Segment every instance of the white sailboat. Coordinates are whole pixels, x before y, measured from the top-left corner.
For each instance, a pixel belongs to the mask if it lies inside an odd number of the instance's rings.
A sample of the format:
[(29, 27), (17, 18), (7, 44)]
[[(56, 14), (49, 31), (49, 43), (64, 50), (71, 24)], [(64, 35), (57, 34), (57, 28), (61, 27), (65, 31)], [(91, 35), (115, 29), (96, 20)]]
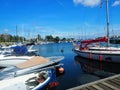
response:
[[(107, 37), (105, 37), (97, 39), (89, 40), (85, 40), (81, 41), (81, 43), (78, 48), (78, 45), (76, 48), (76, 44), (74, 44), (75, 48), (73, 49), (75, 53), (77, 53), (79, 56), (90, 59), (101, 61), (113, 62), (120, 63), (120, 48), (116, 47), (110, 47), (109, 32), (109, 15), (108, 4), (108, 0), (104, 0), (106, 1), (106, 14), (107, 28)], [(100, 42), (107, 42), (107, 46), (105, 47), (98, 46), (92, 47), (89, 45), (94, 43), (98, 43)]]

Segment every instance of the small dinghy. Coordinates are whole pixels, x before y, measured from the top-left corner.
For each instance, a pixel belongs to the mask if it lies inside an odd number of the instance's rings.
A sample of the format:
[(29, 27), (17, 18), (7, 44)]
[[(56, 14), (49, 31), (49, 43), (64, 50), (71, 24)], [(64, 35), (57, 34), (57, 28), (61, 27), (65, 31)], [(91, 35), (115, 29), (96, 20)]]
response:
[(58, 68), (64, 65), (62, 64), (56, 64), (58, 65), (54, 65), (46, 67), (40, 69), (32, 70), (34, 71), (29, 71), (29, 73), (27, 74), (16, 76), (15, 76), (11, 78), (10, 79), (10, 75), (8, 78), (3, 78), (5, 79), (0, 80), (0, 90), (40, 90), (46, 86), (46, 85), (50, 85), (54, 86), (52, 84), (56, 82), (52, 82), (56, 79), (56, 68)]

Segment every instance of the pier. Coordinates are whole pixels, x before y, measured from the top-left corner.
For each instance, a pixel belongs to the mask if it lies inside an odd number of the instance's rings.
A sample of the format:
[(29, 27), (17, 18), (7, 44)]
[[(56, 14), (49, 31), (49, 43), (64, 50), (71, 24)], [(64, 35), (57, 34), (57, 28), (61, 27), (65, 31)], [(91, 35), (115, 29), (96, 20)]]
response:
[(90, 83), (75, 87), (68, 89), (69, 90), (120, 90), (120, 74), (116, 75), (103, 79), (96, 81)]

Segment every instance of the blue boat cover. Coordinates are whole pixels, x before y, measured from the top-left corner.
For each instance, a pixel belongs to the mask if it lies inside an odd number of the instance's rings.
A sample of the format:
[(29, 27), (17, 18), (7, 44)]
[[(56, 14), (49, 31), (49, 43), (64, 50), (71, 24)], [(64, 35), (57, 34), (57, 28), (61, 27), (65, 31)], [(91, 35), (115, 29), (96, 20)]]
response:
[(27, 53), (28, 51), (27, 47), (24, 45), (20, 46), (18, 46), (12, 47), (12, 48), (16, 54), (22, 54), (23, 55)]

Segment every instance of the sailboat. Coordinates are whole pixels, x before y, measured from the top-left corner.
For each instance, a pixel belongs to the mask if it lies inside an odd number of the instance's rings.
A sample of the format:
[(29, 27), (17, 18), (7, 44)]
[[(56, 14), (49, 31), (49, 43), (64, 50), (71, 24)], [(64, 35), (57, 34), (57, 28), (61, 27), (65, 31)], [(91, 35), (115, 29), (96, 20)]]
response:
[[(110, 47), (109, 32), (109, 15), (108, 4), (108, 0), (106, 0), (106, 15), (107, 31), (107, 36), (103, 37), (104, 38), (99, 38), (91, 40), (85, 40), (81, 41), (80, 45), (79, 46), (74, 43), (73, 44), (75, 47), (73, 50), (75, 53), (82, 57), (95, 60), (102, 61), (111, 62), (120, 63), (120, 48), (116, 47)], [(107, 46), (105, 47), (97, 45), (93, 47), (94, 46), (89, 46), (94, 43), (99, 43), (102, 42), (107, 42)]]

